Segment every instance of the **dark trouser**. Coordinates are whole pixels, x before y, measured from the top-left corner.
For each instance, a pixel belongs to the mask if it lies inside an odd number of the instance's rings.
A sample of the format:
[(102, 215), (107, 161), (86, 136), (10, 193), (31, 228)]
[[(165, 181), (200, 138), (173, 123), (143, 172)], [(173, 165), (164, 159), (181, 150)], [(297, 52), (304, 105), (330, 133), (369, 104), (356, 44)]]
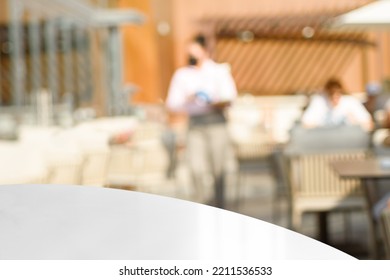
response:
[(204, 184), (204, 175), (211, 172), (214, 185), (214, 206), (224, 208), (224, 184), (226, 157), (229, 145), (229, 139), (225, 119), (220, 112), (195, 117), (191, 117), (190, 122), (190, 126), (188, 138), (188, 160), (190, 169), (194, 180), (194, 184), (198, 191), (203, 191), (205, 187)]

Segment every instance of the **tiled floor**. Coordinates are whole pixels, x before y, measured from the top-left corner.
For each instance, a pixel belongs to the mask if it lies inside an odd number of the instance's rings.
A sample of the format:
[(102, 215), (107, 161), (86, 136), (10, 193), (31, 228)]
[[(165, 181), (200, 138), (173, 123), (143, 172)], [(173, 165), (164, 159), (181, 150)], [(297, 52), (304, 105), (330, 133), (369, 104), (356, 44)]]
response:
[[(235, 173), (233, 165), (229, 176), (226, 190), (227, 210), (233, 211), (279, 225), (283, 227), (289, 227), (289, 214), (288, 201), (287, 197), (283, 195), (275, 197), (275, 184), (273, 178), (267, 173), (252, 175), (248, 175), (240, 187), (240, 200), (237, 204), (237, 187), (235, 183)], [(360, 259), (368, 259), (367, 249), (368, 231), (367, 219), (363, 212), (345, 214), (337, 213), (330, 215), (329, 220), (330, 239), (333, 246), (337, 247), (346, 252)], [(211, 185), (207, 190), (203, 190), (201, 196), (195, 188), (191, 187), (188, 170), (183, 165), (178, 167), (177, 172), (176, 180), (169, 180), (147, 191), (162, 195), (180, 198), (201, 203), (205, 203), (211, 199), (213, 195)], [(302, 233), (311, 237), (316, 238), (317, 221), (315, 214), (305, 214), (303, 221), (303, 229)]]

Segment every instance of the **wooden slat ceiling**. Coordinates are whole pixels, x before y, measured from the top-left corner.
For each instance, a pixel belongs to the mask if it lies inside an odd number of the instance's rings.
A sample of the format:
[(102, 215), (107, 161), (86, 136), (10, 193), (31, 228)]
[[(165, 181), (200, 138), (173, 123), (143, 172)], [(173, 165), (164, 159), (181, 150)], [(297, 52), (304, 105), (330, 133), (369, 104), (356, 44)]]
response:
[(240, 92), (248, 92), (260, 95), (271, 95), (292, 94), (296, 92), (309, 92), (321, 87), (330, 76), (340, 76), (351, 61), (367, 47), (376, 45), (369, 41), (366, 34), (361, 32), (334, 32), (325, 27), (326, 23), (340, 12), (318, 14), (265, 17), (258, 18), (254, 17), (240, 18), (215, 18), (203, 20), (203, 25), (209, 28), (208, 34), (212, 34), (216, 42), (213, 51), (214, 56), (217, 61), (230, 63)]
[(333, 30), (329, 30), (326, 26), (332, 18), (338, 14), (312, 14), (310, 15), (296, 15), (272, 17), (250, 18), (212, 19), (210, 22), (214, 28), (215, 35), (219, 38), (231, 38), (240, 37), (244, 31), (248, 31), (252, 33), (255, 39), (304, 40), (308, 39), (302, 35), (303, 28), (310, 28), (316, 32), (311, 39), (324, 41), (329, 40), (335, 40), (356, 43), (366, 43), (365, 34), (360, 32), (347, 32), (349, 33), (336, 32)]

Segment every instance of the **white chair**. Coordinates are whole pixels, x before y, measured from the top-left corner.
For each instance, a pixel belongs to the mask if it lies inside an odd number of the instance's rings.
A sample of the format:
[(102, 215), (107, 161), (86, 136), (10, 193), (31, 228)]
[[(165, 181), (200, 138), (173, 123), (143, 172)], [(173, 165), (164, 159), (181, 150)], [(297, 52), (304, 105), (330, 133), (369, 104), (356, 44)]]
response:
[(80, 184), (80, 173), (82, 161), (82, 152), (74, 139), (63, 137), (62, 132), (63, 130), (57, 127), (35, 126), (22, 126), (20, 129), (20, 139), (21, 143), (41, 152), (42, 157), (46, 162), (49, 175), (47, 184), (71, 184), (76, 185)]
[(45, 157), (48, 163), (50, 170), (49, 184), (60, 184), (79, 185), (81, 182), (81, 169), (83, 161), (82, 151), (80, 149), (76, 144), (64, 139), (59, 139), (56, 137), (53, 138), (51, 144), (44, 148)]
[(43, 142), (46, 144), (56, 134), (61, 131), (61, 128), (54, 126), (47, 126), (27, 125), (20, 125), (18, 132), (19, 137), (18, 138), (20, 142), (35, 145), (39, 145)]
[(128, 144), (124, 145), (115, 145), (111, 146), (111, 150), (108, 171), (108, 185), (114, 187), (134, 188), (138, 190), (149, 192), (159, 192), (157, 188), (164, 184), (166, 178), (167, 169), (169, 165), (169, 160), (167, 152), (162, 143), (161, 138), (163, 127), (157, 123), (144, 123), (137, 128)]
[(0, 141), (0, 185), (17, 184), (42, 184), (48, 182), (48, 171), (46, 163), (39, 150), (37, 150), (27, 145), (22, 144), (19, 142), (12, 142)]
[(82, 185), (105, 186), (107, 179), (107, 172), (110, 149), (108, 144), (110, 135), (104, 132), (100, 132), (93, 129), (79, 128), (63, 131), (62, 136), (70, 139), (80, 150), (82, 157), (82, 161), (80, 169), (80, 184)]
[(136, 118), (129, 116), (124, 117), (112, 117), (96, 118), (96, 119), (81, 123), (75, 127), (78, 129), (92, 129), (96, 131), (108, 133), (110, 135), (114, 135), (126, 131), (131, 130), (135, 130), (138, 126), (138, 122)]
[(18, 124), (14, 115), (10, 114), (6, 114), (2, 113), (4, 114), (0, 114), (0, 139), (7, 140), (14, 140), (17, 138), (17, 134)]

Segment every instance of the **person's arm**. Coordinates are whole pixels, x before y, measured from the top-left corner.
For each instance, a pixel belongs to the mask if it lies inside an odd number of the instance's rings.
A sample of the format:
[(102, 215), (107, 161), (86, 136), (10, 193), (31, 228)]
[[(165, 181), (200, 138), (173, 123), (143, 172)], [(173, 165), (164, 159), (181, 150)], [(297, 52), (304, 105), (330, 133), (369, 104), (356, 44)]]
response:
[(230, 68), (228, 64), (219, 64), (218, 66), (217, 79), (219, 95), (219, 99), (215, 102), (212, 103), (213, 107), (219, 109), (223, 109), (231, 104), (231, 103), (237, 96), (237, 88), (233, 77), (231, 74)]
[(357, 100), (355, 100), (351, 99), (350, 110), (347, 116), (349, 122), (352, 124), (360, 125), (363, 129), (367, 131), (371, 131), (374, 127), (371, 115), (369, 113), (365, 107)]
[(185, 113), (186, 111), (186, 105), (189, 101), (183, 86), (183, 80), (179, 71), (176, 71), (171, 80), (166, 101), (166, 106), (168, 110), (174, 113)]

